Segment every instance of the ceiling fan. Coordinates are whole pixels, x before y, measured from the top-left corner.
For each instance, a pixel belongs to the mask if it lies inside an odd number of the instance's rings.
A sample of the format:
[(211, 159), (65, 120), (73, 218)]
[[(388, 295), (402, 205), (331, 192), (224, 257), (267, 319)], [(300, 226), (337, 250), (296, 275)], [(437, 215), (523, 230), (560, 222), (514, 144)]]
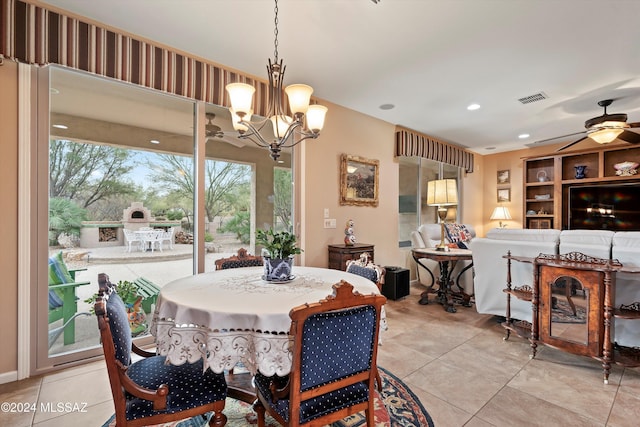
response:
[(640, 134), (635, 133), (626, 129), (640, 127), (640, 122), (627, 123), (627, 114), (621, 113), (617, 113), (611, 114), (607, 113), (607, 107), (613, 103), (614, 99), (600, 100), (597, 105), (604, 108), (604, 114), (590, 119), (585, 122), (585, 131), (583, 131), (539, 141), (537, 143), (545, 142), (550, 140), (562, 138), (574, 135), (585, 134), (586, 135), (568, 144), (561, 147), (555, 151), (562, 151), (588, 138), (590, 138), (600, 144), (606, 144), (618, 139), (634, 144), (640, 144)]
[(243, 142), (232, 137), (228, 137), (225, 133), (221, 128), (221, 127), (213, 123), (216, 116), (214, 113), (206, 113), (207, 122), (205, 126), (205, 133), (206, 137), (205, 142), (208, 142), (212, 140), (220, 140), (226, 142), (239, 148), (246, 146)]

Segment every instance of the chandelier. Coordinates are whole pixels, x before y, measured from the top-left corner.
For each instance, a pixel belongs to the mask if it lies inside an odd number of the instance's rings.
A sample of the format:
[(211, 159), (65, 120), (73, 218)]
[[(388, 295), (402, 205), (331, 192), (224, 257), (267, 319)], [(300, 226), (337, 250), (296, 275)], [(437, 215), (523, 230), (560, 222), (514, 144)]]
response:
[[(265, 119), (251, 120), (253, 112), (252, 106), (255, 87), (242, 83), (231, 83), (226, 86), (231, 105), (230, 110), (234, 128), (238, 133), (238, 138), (250, 140), (260, 147), (269, 149), (271, 158), (277, 161), (283, 148), (293, 147), (305, 139), (316, 139), (323, 127), (327, 108), (320, 105), (309, 105), (313, 88), (303, 84), (295, 84), (287, 86), (284, 90), (288, 98), (289, 108), (285, 107), (283, 92), (283, 81), (286, 67), (278, 57), (278, 2), (275, 0), (274, 60), (269, 59), (267, 69), (269, 82), (268, 95), (268, 108)], [(273, 126), (274, 139), (269, 143), (260, 132), (268, 122)]]

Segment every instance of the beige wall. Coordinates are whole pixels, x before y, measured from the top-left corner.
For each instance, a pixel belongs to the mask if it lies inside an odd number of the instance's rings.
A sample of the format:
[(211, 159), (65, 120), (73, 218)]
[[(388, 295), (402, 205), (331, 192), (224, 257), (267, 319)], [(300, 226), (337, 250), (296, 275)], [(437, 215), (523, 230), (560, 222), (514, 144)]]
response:
[(0, 66), (0, 120), (0, 144), (2, 151), (0, 158), (0, 194), (2, 201), (2, 221), (0, 221), (0, 240), (3, 244), (3, 254), (0, 258), (0, 271), (2, 271), (2, 281), (0, 281), (0, 326), (0, 342), (3, 346), (2, 355), (0, 359), (0, 381), (5, 373), (17, 370), (17, 283), (18, 279), (17, 258), (18, 247), (17, 236), (18, 214), (17, 210), (18, 164), (18, 116), (18, 101), (17, 64), (5, 59), (4, 64)]
[[(322, 101), (329, 109), (322, 134), (316, 141), (305, 141), (302, 150), (303, 164), (301, 172), (304, 177), (302, 185), (303, 190), (301, 235), (304, 252), (302, 261), (306, 266), (328, 267), (327, 244), (343, 244), (345, 223), (351, 218), (355, 223), (355, 235), (359, 243), (375, 244), (375, 262), (385, 265), (404, 265), (404, 259), (398, 248), (398, 165), (394, 158), (395, 134), (395, 126), (343, 107)], [(378, 207), (362, 206), (339, 206), (339, 187), (340, 155), (345, 153), (379, 161), (379, 203)], [(329, 217), (335, 219), (337, 224), (335, 229), (323, 229), (323, 215), (325, 207), (329, 209)]]

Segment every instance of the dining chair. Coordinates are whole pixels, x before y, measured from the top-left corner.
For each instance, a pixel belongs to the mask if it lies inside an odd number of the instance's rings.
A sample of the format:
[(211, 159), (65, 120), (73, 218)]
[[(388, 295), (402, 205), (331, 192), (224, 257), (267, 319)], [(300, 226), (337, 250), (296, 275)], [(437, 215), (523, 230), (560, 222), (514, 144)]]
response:
[(377, 369), (377, 347), (382, 306), (387, 299), (379, 294), (363, 295), (353, 291), (353, 286), (344, 280), (333, 286), (334, 293), (321, 301), (302, 305), (291, 309), (292, 369), (287, 377), (267, 377), (258, 372), (255, 377), (255, 381), (258, 399), (254, 405), (258, 418), (258, 427), (265, 427), (265, 412), (285, 426), (322, 426), (342, 419), (350, 415), (364, 410), (368, 426), (374, 426), (374, 400)]
[(237, 268), (257, 266), (263, 266), (263, 258), (260, 256), (252, 255), (248, 254), (246, 249), (240, 248), (237, 253), (237, 254), (227, 258), (222, 258), (215, 261), (215, 270), (219, 270), (233, 268)]
[(143, 248), (148, 246), (152, 253), (153, 253), (156, 247), (162, 252), (161, 238), (162, 238), (164, 231), (162, 230), (149, 230), (142, 236), (143, 244)]
[(163, 231), (159, 238), (159, 247), (162, 252), (162, 246), (165, 241), (169, 244), (169, 249), (173, 250), (174, 232), (174, 227), (170, 227), (167, 231)]
[(384, 279), (385, 269), (373, 263), (370, 259), (370, 255), (366, 252), (360, 255), (359, 259), (349, 260), (346, 263), (346, 271), (366, 278), (374, 282), (381, 290)]
[[(112, 286), (104, 283), (106, 275), (99, 276), (100, 290), (94, 308), (98, 323), (115, 409), (116, 426), (144, 426), (170, 422), (213, 412), (209, 422), (210, 427), (223, 427), (226, 423), (226, 417), (223, 413), (227, 391), (224, 375), (203, 369), (203, 361), (174, 365), (165, 363), (166, 358), (141, 349), (132, 342), (131, 332), (126, 309), (124, 303)], [(132, 363), (131, 352), (143, 358)]]
[(134, 231), (127, 229), (123, 229), (123, 231), (125, 239), (126, 246), (126, 251), (130, 253), (132, 250), (132, 246), (136, 246), (139, 251), (143, 248), (141, 239), (136, 235)]

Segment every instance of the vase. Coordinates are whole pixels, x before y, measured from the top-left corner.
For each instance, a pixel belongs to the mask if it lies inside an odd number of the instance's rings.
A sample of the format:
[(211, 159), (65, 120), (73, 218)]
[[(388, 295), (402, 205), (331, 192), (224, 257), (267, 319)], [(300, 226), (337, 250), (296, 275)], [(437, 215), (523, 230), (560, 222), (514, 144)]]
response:
[(271, 258), (267, 256), (263, 257), (264, 272), (263, 279), (267, 281), (281, 282), (291, 280), (292, 277), (293, 255), (285, 259)]
[(585, 165), (576, 165), (578, 166), (574, 166), (575, 170), (575, 178), (577, 179), (581, 179), (585, 178), (587, 166)]

